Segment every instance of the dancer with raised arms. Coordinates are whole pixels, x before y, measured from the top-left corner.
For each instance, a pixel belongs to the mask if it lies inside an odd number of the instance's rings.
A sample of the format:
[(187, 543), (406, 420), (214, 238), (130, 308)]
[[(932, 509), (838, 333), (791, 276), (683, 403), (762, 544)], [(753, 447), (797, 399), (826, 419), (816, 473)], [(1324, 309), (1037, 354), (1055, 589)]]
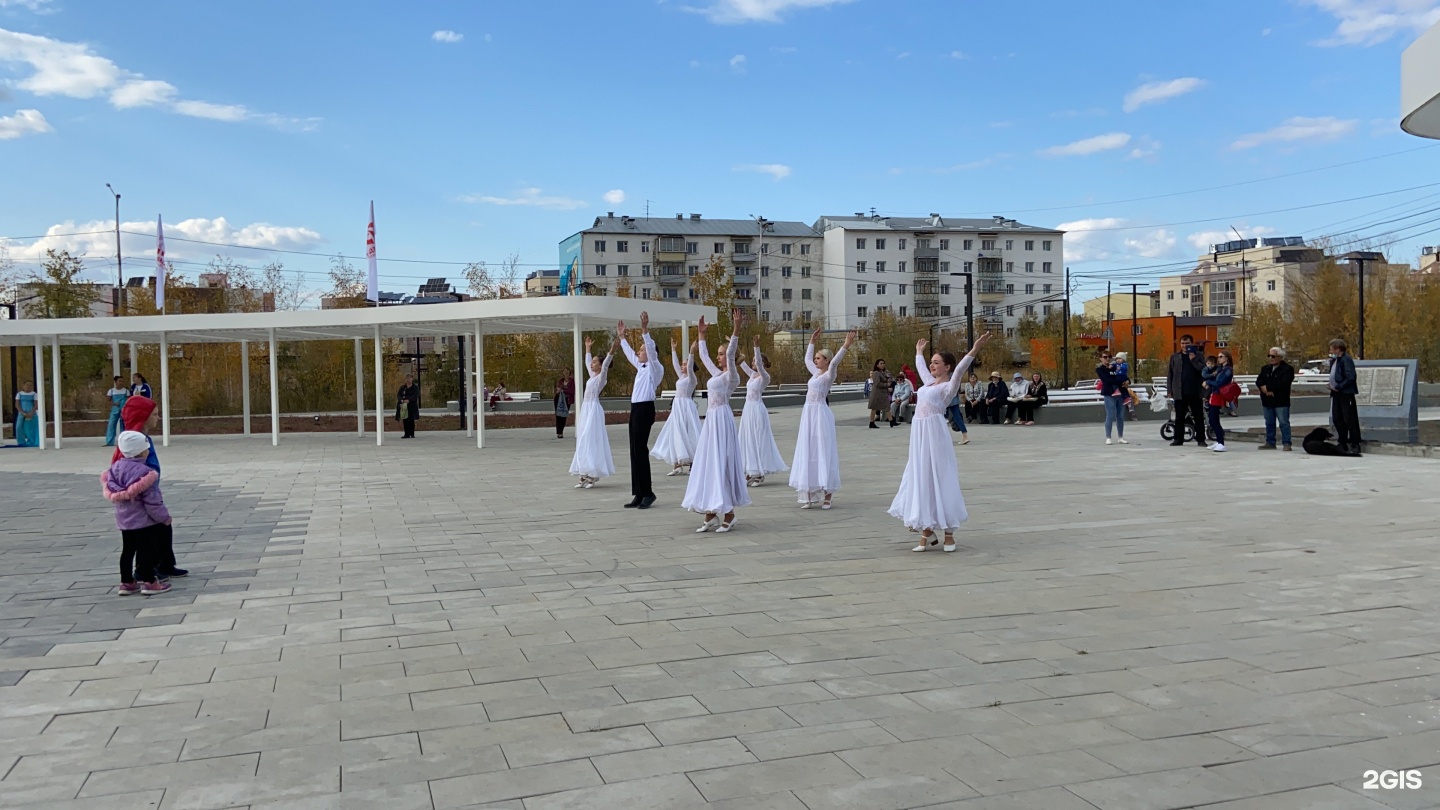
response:
[(632, 500), (624, 507), (649, 509), (657, 498), (653, 492), (648, 444), (650, 432), (654, 424), (656, 391), (663, 380), (663, 365), (656, 357), (656, 348), (649, 332), (649, 312), (642, 312), (640, 324), (642, 335), (641, 346), (634, 350), (626, 340), (624, 321), (617, 322), (617, 339), (628, 360), (635, 369), (635, 378), (632, 389), (628, 431), (632, 482)]
[(666, 475), (671, 476), (677, 475), (691, 465), (700, 430), (700, 421), (697, 408), (692, 399), (696, 388), (696, 376), (693, 372), (696, 344), (692, 344), (683, 362), (677, 355), (675, 342), (671, 340), (672, 365), (677, 373), (677, 380), (669, 414), (650, 456), (672, 464), (672, 470)]
[(769, 386), (771, 378), (768, 372), (769, 360), (761, 351), (759, 335), (754, 338), (754, 368), (741, 361), (740, 368), (747, 378), (746, 397), (739, 425), (739, 438), (742, 454), (743, 466), (748, 486), (755, 487), (763, 483), (767, 474), (782, 472), (788, 469), (774, 439), (768, 411), (763, 401), (763, 392)]
[(593, 339), (585, 337), (585, 359), (588, 377), (576, 421), (576, 447), (569, 474), (580, 476), (576, 488), (590, 489), (601, 478), (613, 475), (615, 471), (605, 423), (605, 411), (599, 399), (607, 381), (609, 368), (613, 359), (615, 346), (613, 341), (603, 359), (591, 355)]
[(988, 331), (977, 339), (967, 354), (958, 362), (951, 352), (937, 352), (927, 361), (923, 353), (929, 341), (922, 339), (916, 343), (916, 367), (924, 384), (917, 392), (917, 405), (911, 428), (909, 455), (900, 486), (887, 513), (902, 520), (907, 528), (922, 533), (920, 542), (912, 551), (923, 552), (939, 542), (935, 533), (944, 532), (944, 552), (953, 552), (956, 548), (953, 533), (968, 517), (961, 490), (955, 453), (946, 423), (945, 410), (959, 390), (966, 371), (972, 364), (977, 353), (990, 338)]
[(735, 332), (723, 348), (717, 349), (715, 363), (710, 362), (706, 338), (707, 324), (702, 316), (698, 324), (698, 355), (712, 375), (707, 383), (707, 410), (681, 507), (704, 515), (704, 522), (696, 531), (702, 533), (714, 528), (717, 533), (729, 532), (736, 523), (735, 508), (751, 504), (745, 484), (737, 428), (729, 400), (739, 382), (736, 360), (739, 331), (743, 316), (738, 308), (731, 312)]
[(813, 333), (805, 355), (806, 366), (813, 375), (807, 384), (806, 401), (801, 414), (798, 437), (789, 480), (790, 486), (796, 490), (801, 509), (811, 509), (818, 503), (821, 509), (831, 509), (833, 495), (841, 486), (835, 416), (826, 401), (841, 363), (856, 336), (855, 330), (848, 333), (842, 347), (832, 356), (829, 350), (816, 348), (822, 330), (818, 327)]

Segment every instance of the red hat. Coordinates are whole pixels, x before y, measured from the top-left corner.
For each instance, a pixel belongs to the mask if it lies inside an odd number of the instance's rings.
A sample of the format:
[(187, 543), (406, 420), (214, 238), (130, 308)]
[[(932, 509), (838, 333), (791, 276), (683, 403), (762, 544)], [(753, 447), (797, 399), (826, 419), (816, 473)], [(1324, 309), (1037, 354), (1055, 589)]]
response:
[[(144, 433), (145, 424), (157, 406), (156, 401), (144, 396), (136, 395), (128, 398), (122, 408), (122, 422), (126, 430)], [(122, 455), (118, 447), (112, 456), (112, 464), (120, 459)]]

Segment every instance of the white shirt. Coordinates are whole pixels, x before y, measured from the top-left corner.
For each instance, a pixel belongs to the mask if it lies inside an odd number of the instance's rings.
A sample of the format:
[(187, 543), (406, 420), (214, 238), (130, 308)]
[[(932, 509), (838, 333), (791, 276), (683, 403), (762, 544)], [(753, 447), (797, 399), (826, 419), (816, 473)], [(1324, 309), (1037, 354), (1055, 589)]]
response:
[(648, 332), (642, 332), (643, 347), (647, 350), (647, 362), (640, 363), (637, 355), (626, 340), (622, 339), (621, 346), (630, 364), (635, 368), (636, 374), (631, 397), (631, 403), (655, 402), (657, 390), (663, 381), (664, 373), (663, 363), (657, 358), (655, 343)]

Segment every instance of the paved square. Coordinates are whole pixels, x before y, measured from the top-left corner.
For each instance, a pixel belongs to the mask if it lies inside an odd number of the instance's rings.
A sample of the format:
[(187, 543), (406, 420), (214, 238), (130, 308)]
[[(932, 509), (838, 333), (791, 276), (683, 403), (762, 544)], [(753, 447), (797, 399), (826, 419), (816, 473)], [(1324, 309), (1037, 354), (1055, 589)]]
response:
[[(885, 514), (907, 452), (908, 428), (866, 430), (859, 402), (839, 406), (845, 486), (831, 511), (800, 511), (781, 477), (755, 491), (733, 534), (694, 534), (698, 519), (678, 509), (685, 478), (657, 476), (657, 508), (627, 511), (628, 479), (577, 492), (565, 472), (573, 443), (541, 430), (491, 432), (484, 452), (455, 434), (424, 433), (413, 443), (299, 434), (273, 449), (265, 438), (182, 438), (161, 452), (180, 562), (195, 572), (164, 596), (116, 598), (118, 535), (96, 479), (109, 457), (92, 439), (70, 440), (62, 452), (0, 451), (0, 804), (6, 807), (315, 810), (319, 808), (774, 808), (1140, 809), (1422, 808), (1440, 806), (1440, 597), (1435, 586), (1440, 464), (1417, 458), (1324, 459), (1236, 447), (1226, 455), (1162, 446), (1154, 420), (1131, 426), (1132, 446), (1104, 447), (1100, 427), (972, 427), (973, 443), (957, 449), (971, 518), (956, 554), (909, 554), (915, 539)], [(1424, 776), (1419, 790), (1364, 789), (1364, 771), (1415, 768)], [(799, 409), (775, 412), (776, 435), (788, 456)], [(611, 443), (623, 463), (623, 426), (611, 427)]]

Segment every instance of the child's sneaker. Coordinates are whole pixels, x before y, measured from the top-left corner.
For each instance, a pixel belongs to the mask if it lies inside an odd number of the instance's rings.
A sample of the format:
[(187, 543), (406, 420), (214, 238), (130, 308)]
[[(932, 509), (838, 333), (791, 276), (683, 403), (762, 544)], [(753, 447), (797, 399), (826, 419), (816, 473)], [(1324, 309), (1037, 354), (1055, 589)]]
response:
[(150, 582), (144, 583), (140, 585), (140, 593), (143, 595), (156, 595), (170, 590), (172, 586), (167, 582), (157, 580)]
[(135, 582), (126, 583), (122, 582), (117, 589), (117, 595), (124, 596), (140, 593), (141, 587), (139, 583)]

